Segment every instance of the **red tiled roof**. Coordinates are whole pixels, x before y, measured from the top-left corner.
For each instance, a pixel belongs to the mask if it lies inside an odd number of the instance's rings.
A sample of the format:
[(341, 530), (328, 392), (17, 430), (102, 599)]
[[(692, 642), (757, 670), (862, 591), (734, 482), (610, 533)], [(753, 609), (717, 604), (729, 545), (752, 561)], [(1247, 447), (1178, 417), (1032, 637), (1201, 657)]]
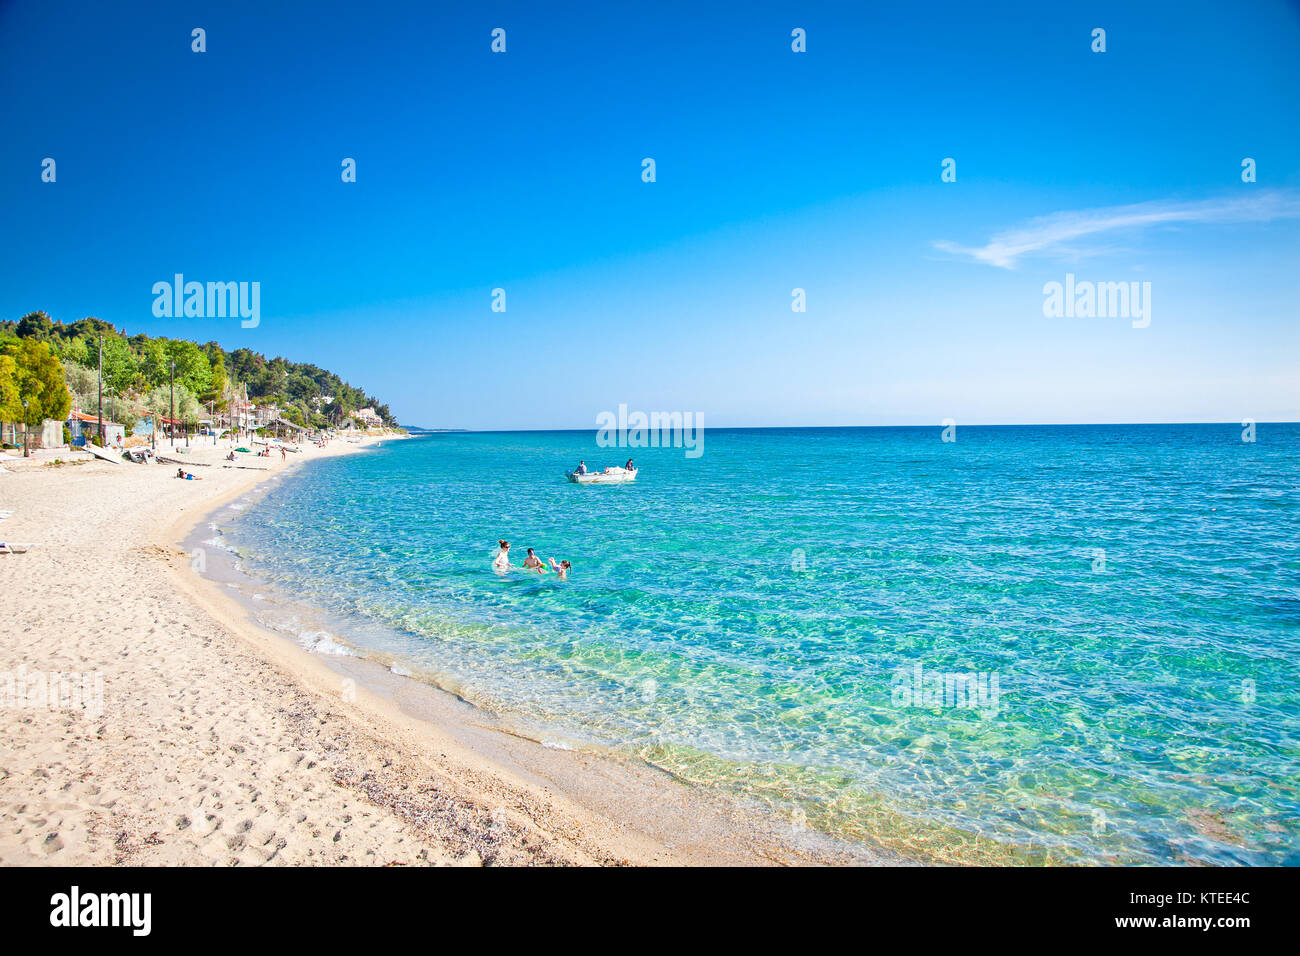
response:
[[(76, 420), (84, 422), (99, 422), (98, 416), (75, 411), (69, 414), (69, 420)], [(120, 423), (112, 422), (106, 418), (104, 421), (105, 426), (112, 426), (122, 427)]]

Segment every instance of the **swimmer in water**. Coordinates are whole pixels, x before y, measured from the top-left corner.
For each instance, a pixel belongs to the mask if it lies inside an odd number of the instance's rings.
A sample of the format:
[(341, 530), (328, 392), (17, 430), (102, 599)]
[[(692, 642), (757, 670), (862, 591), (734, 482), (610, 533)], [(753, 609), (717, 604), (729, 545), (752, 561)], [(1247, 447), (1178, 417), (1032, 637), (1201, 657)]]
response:
[(494, 571), (503, 572), (507, 570), (511, 567), (508, 554), (510, 546), (509, 542), (505, 540), (499, 540), (499, 550), (492, 563)]
[(557, 563), (553, 557), (549, 559), (551, 567), (555, 572), (560, 580), (567, 580), (567, 574), (571, 568), (571, 563), (567, 560), (563, 560)]
[(540, 560), (535, 554), (533, 548), (528, 548), (526, 558), (523, 565), (526, 569), (535, 571), (540, 574), (547, 573), (546, 569)]

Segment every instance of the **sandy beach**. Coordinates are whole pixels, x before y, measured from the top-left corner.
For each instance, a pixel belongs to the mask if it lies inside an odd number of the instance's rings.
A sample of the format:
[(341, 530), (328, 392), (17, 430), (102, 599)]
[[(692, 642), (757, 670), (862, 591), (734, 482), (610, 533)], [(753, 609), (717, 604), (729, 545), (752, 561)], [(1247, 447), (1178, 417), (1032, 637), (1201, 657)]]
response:
[[(489, 716), (443, 693), (364, 661), (348, 661), (348, 673), (252, 622), (239, 604), (197, 573), (180, 543), (214, 510), (277, 473), (323, 456), (365, 452), (361, 445), (339, 443), (282, 460), (241, 456), (241, 469), (223, 467), (224, 448), (193, 449), (185, 458), (202, 481), (177, 480), (175, 466), (114, 464), (67, 451), (26, 462), (7, 460), (0, 478), (1, 540), (36, 543), (27, 554), (0, 555), (0, 582), (8, 607), (0, 664), (6, 698), (0, 713), (0, 864), (245, 865), (278, 864), (442, 865), (883, 862), (885, 857), (814, 840), (782, 821), (681, 784), (653, 768), (600, 755), (556, 751), (493, 727)], [(32, 693), (36, 675), (56, 673), (85, 679), (86, 694), (52, 703)]]

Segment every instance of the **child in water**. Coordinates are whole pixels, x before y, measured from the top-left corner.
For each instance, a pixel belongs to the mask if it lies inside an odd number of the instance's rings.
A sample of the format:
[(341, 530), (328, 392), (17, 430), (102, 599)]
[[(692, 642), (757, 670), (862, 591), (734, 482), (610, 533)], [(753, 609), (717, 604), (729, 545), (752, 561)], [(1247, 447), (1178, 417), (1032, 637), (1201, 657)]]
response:
[(567, 574), (571, 568), (571, 564), (569, 560), (564, 560), (558, 563), (552, 556), (549, 560), (551, 567), (555, 572), (560, 580), (567, 580)]

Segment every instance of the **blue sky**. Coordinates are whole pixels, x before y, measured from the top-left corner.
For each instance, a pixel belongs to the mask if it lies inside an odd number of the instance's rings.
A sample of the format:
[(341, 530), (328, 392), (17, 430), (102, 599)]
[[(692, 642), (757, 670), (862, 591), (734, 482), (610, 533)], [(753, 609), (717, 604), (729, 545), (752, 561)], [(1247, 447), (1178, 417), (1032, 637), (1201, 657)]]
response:
[[(590, 427), (603, 409), (695, 410), (712, 426), (1281, 419), (1300, 420), (1300, 16), (1296, 3), (1012, 4), (930, 5), (657, 3), (644, 5), (219, 3), (94, 5), (0, 1), (0, 317), (41, 309), (66, 322), (94, 314), (130, 331), (217, 341), (324, 366), (385, 399), (405, 423), (470, 427)], [(197, 281), (260, 281), (262, 320), (255, 330), (225, 318), (154, 318), (151, 285), (178, 272)], [(1136, 330), (1126, 318), (1045, 318), (1043, 286), (1070, 273), (1085, 281), (1151, 282), (1151, 326)], [(489, 51), (492, 28), (507, 29), (507, 53)], [(207, 53), (191, 53), (191, 28), (207, 30)], [(807, 53), (790, 52), (792, 28), (807, 30)], [(342, 158), (357, 159), (357, 183), (340, 181)], [(1241, 182), (1242, 158), (1257, 160), (1257, 183)], [(57, 182), (41, 183), (42, 158), (57, 160)], [(642, 158), (656, 159), (657, 183), (641, 182)], [(957, 182), (939, 181), (944, 158), (957, 160)], [(1090, 51), (1093, 28), (1107, 30), (1105, 54)], [(506, 289), (507, 312), (490, 311), (494, 287)], [(806, 289), (807, 312), (790, 311), (794, 287)]]

